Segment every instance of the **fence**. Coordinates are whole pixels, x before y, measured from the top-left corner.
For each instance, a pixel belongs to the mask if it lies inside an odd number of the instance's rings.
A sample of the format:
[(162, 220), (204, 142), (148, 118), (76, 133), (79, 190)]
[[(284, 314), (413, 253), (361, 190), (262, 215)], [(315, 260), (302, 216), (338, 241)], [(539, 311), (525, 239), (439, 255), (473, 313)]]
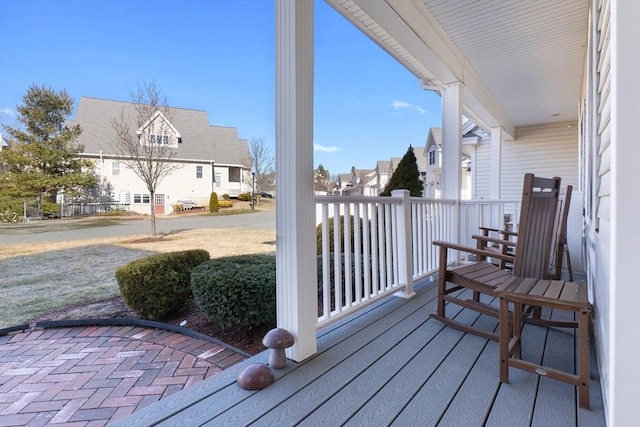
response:
[(129, 211), (129, 203), (109, 202), (78, 202), (76, 203), (68, 203), (64, 205), (63, 212), (63, 217), (68, 217), (80, 215), (90, 215), (102, 213), (121, 211)]

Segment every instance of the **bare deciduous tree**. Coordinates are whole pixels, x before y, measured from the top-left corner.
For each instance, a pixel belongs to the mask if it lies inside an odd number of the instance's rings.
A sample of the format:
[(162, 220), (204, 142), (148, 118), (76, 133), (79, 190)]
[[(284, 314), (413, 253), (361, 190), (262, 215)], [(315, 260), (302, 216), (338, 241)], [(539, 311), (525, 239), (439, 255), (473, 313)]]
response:
[[(249, 144), (249, 158), (244, 160), (245, 167), (255, 173), (255, 184), (257, 193), (272, 191), (275, 183), (274, 164), (274, 157), (271, 148), (267, 145), (266, 140), (262, 137), (257, 138), (252, 138)], [(249, 174), (247, 183), (251, 184), (252, 176)]]
[(171, 113), (166, 100), (161, 94), (157, 86), (152, 83), (139, 85), (136, 91), (131, 93), (131, 97), (134, 108), (133, 118), (123, 109), (119, 118), (112, 121), (112, 126), (115, 136), (114, 147), (123, 164), (133, 170), (136, 175), (144, 182), (150, 194), (151, 235), (156, 238), (155, 196), (157, 188), (163, 179), (181, 166), (173, 161), (176, 154), (179, 136), (171, 125)]

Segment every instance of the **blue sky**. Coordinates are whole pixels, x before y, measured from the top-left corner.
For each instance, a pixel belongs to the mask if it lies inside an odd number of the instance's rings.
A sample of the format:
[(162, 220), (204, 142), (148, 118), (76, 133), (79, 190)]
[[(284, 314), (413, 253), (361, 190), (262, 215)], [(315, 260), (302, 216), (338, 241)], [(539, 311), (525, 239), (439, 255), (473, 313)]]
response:
[[(236, 127), (242, 139), (262, 138), (275, 148), (275, 91), (274, 0), (185, 0), (181, 1), (155, 0), (124, 1), (120, 0), (71, 1), (1, 0), (0, 5), (0, 123), (15, 125), (15, 111), (30, 85), (44, 85), (57, 90), (65, 89), (77, 101), (81, 96), (130, 101), (130, 93), (141, 82), (155, 82), (172, 106), (208, 111), (210, 124)], [(321, 163), (333, 174), (348, 172), (353, 165), (360, 170), (374, 168), (377, 161), (403, 156), (409, 144), (424, 146), (429, 128), (441, 124), (440, 97), (419, 87), (418, 80), (323, 1), (316, 0), (314, 127), (314, 165)]]

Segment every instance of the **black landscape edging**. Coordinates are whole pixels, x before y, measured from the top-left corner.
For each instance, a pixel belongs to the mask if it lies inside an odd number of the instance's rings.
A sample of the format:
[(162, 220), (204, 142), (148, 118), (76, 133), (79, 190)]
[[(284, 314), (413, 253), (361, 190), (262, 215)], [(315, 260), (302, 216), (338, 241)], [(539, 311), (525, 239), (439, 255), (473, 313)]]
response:
[[(79, 319), (52, 321), (42, 321), (34, 323), (34, 328), (56, 328), (78, 326), (107, 326), (111, 325), (124, 326), (131, 325), (166, 330), (186, 335), (192, 338), (198, 339), (222, 346), (248, 358), (253, 357), (244, 351), (211, 337), (190, 329), (175, 325), (143, 319), (125, 318), (114, 318), (112, 319)], [(30, 325), (20, 325), (0, 330), (0, 336), (19, 330), (26, 330), (30, 329)]]
[(0, 329), (0, 336), (8, 335), (9, 334), (13, 332), (20, 331), (25, 331), (30, 329), (30, 325), (28, 324), (23, 324), (19, 325)]

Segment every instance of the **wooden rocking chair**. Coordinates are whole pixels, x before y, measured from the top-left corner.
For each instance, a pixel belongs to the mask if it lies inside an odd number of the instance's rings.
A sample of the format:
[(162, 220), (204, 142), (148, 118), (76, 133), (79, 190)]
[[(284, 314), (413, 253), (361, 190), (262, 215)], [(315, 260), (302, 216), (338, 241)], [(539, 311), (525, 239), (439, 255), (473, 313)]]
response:
[[(526, 174), (524, 179), (518, 236), (516, 244), (515, 256), (438, 241), (432, 243), (440, 248), (437, 311), (430, 316), (460, 330), (498, 341), (498, 334), (478, 329), (447, 316), (445, 310), (445, 302), (456, 304), (498, 318), (498, 309), (480, 301), (479, 294), (487, 294), (492, 296), (495, 288), (514, 276), (542, 279), (548, 277), (549, 261), (561, 181), (560, 177), (548, 178), (536, 177), (532, 174)], [(475, 254), (476, 261), (469, 264), (450, 268), (448, 261), (448, 250), (460, 251)], [(488, 257), (499, 259), (513, 264), (513, 271), (506, 270), (484, 260)], [(473, 290), (473, 299), (464, 299), (452, 293), (465, 288)], [(484, 236), (472, 236), (476, 239), (483, 240)]]
[[(558, 280), (562, 279), (563, 262), (565, 258), (569, 277), (569, 281), (573, 281), (573, 274), (567, 242), (567, 222), (573, 186), (569, 185), (559, 197), (557, 206), (551, 245), (549, 269), (546, 279)], [(499, 229), (488, 227), (478, 227), (482, 233), (482, 238), (478, 239), (478, 248), (513, 256), (516, 244), (518, 233), (507, 229)], [(505, 259), (500, 259), (497, 263), (500, 268), (513, 268)], [(488, 243), (493, 243), (493, 246), (489, 246)]]

